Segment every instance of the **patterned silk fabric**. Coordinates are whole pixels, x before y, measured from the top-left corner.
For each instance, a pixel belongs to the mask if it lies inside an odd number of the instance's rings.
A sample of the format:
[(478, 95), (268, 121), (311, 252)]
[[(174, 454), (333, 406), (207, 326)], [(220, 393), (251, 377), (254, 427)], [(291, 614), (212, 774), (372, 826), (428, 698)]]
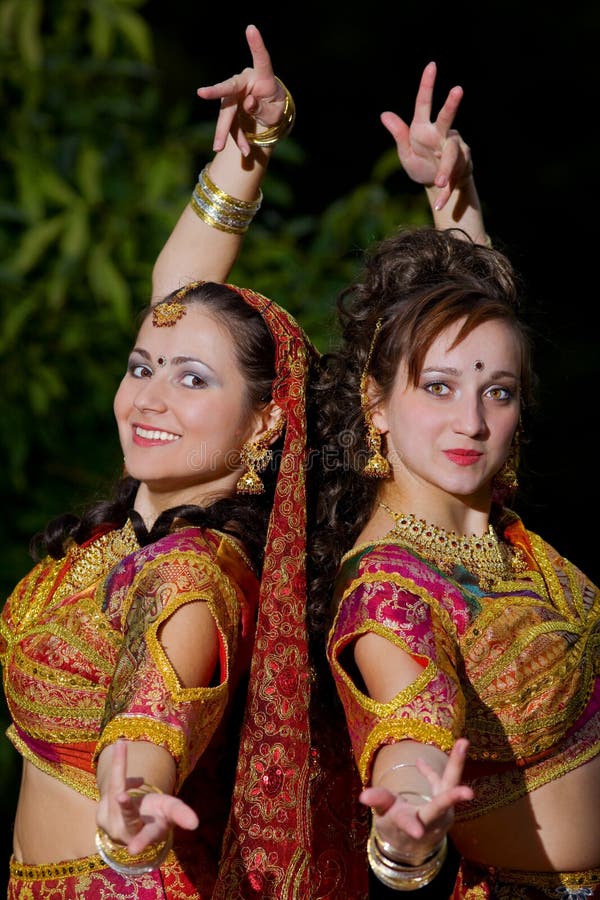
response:
[[(73, 546), (63, 561), (43, 560), (19, 584), (5, 605), (1, 622), (4, 688), (13, 721), (7, 735), (30, 762), (94, 800), (98, 798), (93, 761), (102, 748), (122, 736), (130, 740), (147, 740), (166, 747), (176, 761), (181, 797), (197, 807), (202, 823), (197, 831), (178, 834), (175, 846), (181, 875), (172, 880), (195, 885), (190, 897), (209, 897), (215, 882), (220, 845), (230, 804), (235, 758), (228, 749), (225, 727), (231, 725), (228, 713), (242, 675), (248, 670), (258, 595), (258, 581), (233, 541), (218, 533), (194, 528), (181, 529), (139, 549), (129, 522), (121, 530), (102, 535), (83, 548)], [(220, 637), (220, 667), (213, 687), (182, 688), (157, 637), (161, 624), (183, 604), (195, 601), (206, 602), (217, 624)], [(101, 872), (94, 875), (96, 884), (113, 884), (115, 873)], [(79, 881), (82, 892), (87, 873)], [(65, 882), (59, 877), (56, 890)]]
[(486, 868), (463, 860), (459, 869), (457, 879), (449, 900), (597, 900), (600, 896), (600, 868), (582, 871), (558, 872), (522, 871), (498, 869), (494, 867)]
[(26, 866), (11, 859), (7, 900), (98, 900), (208, 900), (210, 893), (200, 894), (175, 853), (171, 851), (160, 869), (131, 878), (125, 878), (104, 864), (100, 857), (96, 856), (57, 865), (39, 866)]
[(343, 755), (344, 737), (332, 748), (312, 715), (306, 620), (306, 471), (308, 455), (306, 412), (306, 390), (310, 367), (319, 357), (300, 327), (286, 311), (261, 294), (229, 285), (262, 315), (275, 341), (277, 376), (273, 386), (273, 398), (285, 414), (286, 428), (274, 503), (270, 519), (261, 584), (256, 635), (232, 809), (214, 900), (362, 900), (367, 897), (365, 857), (353, 855), (361, 822), (350, 795), (352, 774), (350, 753)]
[[(405, 738), (431, 743), (447, 752), (461, 734), (471, 741), (465, 778), (475, 789), (476, 800), (457, 809), (457, 821), (473, 818), (513, 801), (595, 757), (600, 752), (600, 592), (584, 575), (513, 516), (504, 536), (527, 555), (528, 571), (513, 580), (497, 582), (484, 593), (474, 577), (459, 566), (449, 578), (406, 546), (390, 538), (358, 548), (345, 557), (338, 581), (339, 610), (330, 636), (328, 654), (345, 711), (361, 780), (368, 783), (374, 754), (381, 745)], [(411, 654), (423, 666), (418, 678), (387, 704), (374, 702), (360, 689), (345, 666), (344, 650), (365, 631), (378, 633)]]
[[(267, 534), (246, 701), (241, 728), (230, 733), (224, 744), (238, 754), (233, 793), (207, 788), (210, 778), (195, 786), (198, 772), (211, 767), (203, 748), (222, 711), (226, 693), (220, 685), (208, 692), (201, 726), (192, 726), (197, 700), (192, 691), (176, 694), (153, 626), (144, 631), (143, 616), (161, 615), (159, 594), (136, 593), (136, 604), (129, 603), (127, 586), (136, 564), (129, 558), (112, 574), (101, 615), (93, 605), (93, 587), (82, 605), (87, 633), (102, 625), (110, 663), (93, 649), (91, 661), (83, 653), (82, 665), (70, 664), (66, 680), (77, 688), (88, 665), (96, 668), (104, 699), (82, 690), (80, 705), (74, 704), (74, 723), (62, 673), (46, 691), (55, 697), (57, 707), (50, 726), (40, 727), (47, 708), (37, 703), (34, 685), (23, 705), (22, 660), (17, 631), (35, 592), (35, 585), (19, 589), (5, 615), (5, 686), (16, 722), (11, 736), (23, 754), (87, 794), (96, 796), (91, 762), (100, 728), (105, 729), (99, 747), (121, 736), (149, 738), (168, 748), (177, 762), (180, 785), (201, 753), (195, 772), (183, 783), (182, 798), (191, 803), (200, 802), (199, 816), (217, 858), (221, 834), (225, 831), (216, 883), (213, 868), (205, 876), (215, 900), (366, 900), (368, 889), (364, 838), (368, 822), (357, 798), (356, 773), (344, 723), (328, 712), (311, 686), (306, 619), (306, 475), (308, 456), (306, 412), (307, 379), (319, 356), (293, 318), (262, 294), (228, 285), (261, 314), (274, 339), (276, 372), (272, 395), (286, 420), (275, 495)], [(236, 618), (226, 602), (219, 604), (225, 636), (220, 670), (226, 674)], [(51, 682), (53, 673), (40, 654), (25, 677)], [(126, 653), (116, 659), (114, 629), (126, 626), (132, 630)], [(143, 686), (169, 692), (169, 700), (156, 721), (157, 705)], [(203, 862), (193, 842), (185, 858), (201, 870), (192, 880), (199, 885)], [(173, 582), (186, 595), (190, 579), (173, 573)], [(170, 577), (169, 562), (155, 559), (152, 567)], [(224, 802), (228, 805), (229, 818), (224, 829), (221, 818)], [(86, 623), (86, 604), (92, 605), (94, 619)], [(192, 558), (188, 553), (185, 563), (192, 572)], [(89, 706), (89, 721), (83, 713), (84, 703)], [(146, 559), (149, 548), (143, 549), (139, 559)], [(108, 712), (101, 722), (105, 698)], [(114, 668), (115, 684), (108, 690)], [(192, 716), (183, 721), (183, 708)]]

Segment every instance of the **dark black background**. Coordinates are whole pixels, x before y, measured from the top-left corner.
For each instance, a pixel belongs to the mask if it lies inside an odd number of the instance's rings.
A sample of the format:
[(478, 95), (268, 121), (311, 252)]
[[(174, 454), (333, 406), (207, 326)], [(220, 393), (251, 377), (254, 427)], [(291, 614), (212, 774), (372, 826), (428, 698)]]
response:
[(466, 93), (455, 123), (472, 150), (488, 230), (496, 245), (504, 247), (524, 276), (538, 338), (537, 368), (541, 376), (541, 408), (533, 435), (534, 445), (524, 450), (525, 470), (517, 507), (528, 523), (599, 582), (596, 546), (596, 509), (599, 497), (596, 429), (600, 370), (596, 331), (597, 304), (596, 260), (600, 254), (596, 233), (600, 180), (598, 141), (600, 6), (580, 2), (551, 6), (512, 0), (481, 3), (375, 3), (269, 4), (225, 5), (156, 0), (143, 7), (157, 46), (160, 82), (167, 102), (187, 98), (200, 118), (212, 115), (195, 96), (196, 86), (220, 80), (251, 62), (243, 31), (250, 21), (260, 28), (278, 73), (294, 94), (298, 115), (293, 135), (308, 154), (294, 189), (299, 211), (315, 213), (367, 178), (371, 167), (392, 142), (379, 120), (379, 113), (389, 108), (410, 119), (422, 67), (432, 58), (438, 63), (436, 111), (450, 86), (461, 83)]

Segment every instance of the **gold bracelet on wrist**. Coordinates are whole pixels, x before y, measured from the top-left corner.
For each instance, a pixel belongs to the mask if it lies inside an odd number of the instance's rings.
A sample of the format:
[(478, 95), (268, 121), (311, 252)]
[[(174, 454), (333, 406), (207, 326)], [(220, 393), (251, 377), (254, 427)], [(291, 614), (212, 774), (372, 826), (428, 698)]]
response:
[(214, 202), (219, 203), (231, 207), (241, 213), (254, 214), (259, 210), (263, 198), (262, 191), (259, 189), (258, 197), (252, 201), (247, 201), (236, 198), (228, 194), (216, 185), (211, 179), (208, 173), (208, 166), (205, 166), (198, 176), (198, 180)]
[(261, 206), (263, 197), (261, 189), (255, 201), (246, 201), (233, 197), (215, 185), (208, 175), (208, 169), (206, 165), (198, 177), (198, 182), (192, 194), (190, 205), (198, 217), (212, 227), (225, 232), (235, 234), (244, 234)]
[[(171, 828), (163, 841), (150, 844), (138, 854), (133, 855), (129, 853), (125, 845), (113, 840), (101, 826), (97, 826), (95, 841), (97, 851), (102, 860), (117, 873), (128, 876), (134, 876), (153, 871), (160, 867), (168, 854), (173, 844), (173, 829)], [(159, 788), (144, 783), (140, 787), (130, 789), (126, 792), (133, 797), (142, 796), (148, 793), (162, 793)]]
[(290, 132), (294, 124), (296, 116), (296, 110), (294, 101), (290, 92), (280, 79), (276, 77), (277, 81), (283, 89), (285, 93), (285, 100), (284, 107), (280, 121), (263, 132), (258, 133), (251, 131), (243, 131), (249, 143), (261, 147), (267, 147), (273, 145), (287, 136)]
[(424, 861), (417, 865), (410, 864), (406, 858), (403, 863), (399, 861), (399, 853), (392, 848), (395, 857), (390, 857), (383, 850), (392, 846), (378, 838), (373, 825), (367, 844), (367, 853), (370, 867), (374, 874), (383, 884), (397, 891), (412, 891), (427, 885), (434, 879), (439, 872), (447, 855), (447, 839), (446, 835), (440, 843)]

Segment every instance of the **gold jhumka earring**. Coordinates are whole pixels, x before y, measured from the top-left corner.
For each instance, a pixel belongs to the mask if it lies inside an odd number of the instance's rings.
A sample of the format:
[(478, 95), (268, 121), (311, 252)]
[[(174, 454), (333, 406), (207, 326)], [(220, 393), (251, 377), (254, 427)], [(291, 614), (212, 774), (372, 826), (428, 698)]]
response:
[(504, 497), (511, 497), (516, 491), (518, 487), (518, 470), (520, 458), (520, 438), (522, 430), (521, 420), (513, 437), (509, 454), (503, 465), (494, 477), (493, 482), (494, 491), (498, 494)]
[(273, 439), (281, 434), (284, 424), (284, 420), (282, 416), (277, 424), (265, 432), (263, 436), (257, 441), (247, 441), (243, 446), (240, 452), (240, 459), (246, 470), (240, 477), (236, 485), (236, 493), (241, 494), (249, 494), (256, 495), (264, 493), (265, 487), (258, 473), (263, 472), (273, 457), (269, 444)]
[(369, 367), (377, 337), (381, 328), (382, 322), (381, 317), (376, 323), (367, 358), (360, 380), (360, 398), (366, 429), (366, 442), (371, 454), (362, 471), (363, 476), (374, 479), (381, 479), (389, 477), (391, 470), (390, 462), (383, 456), (381, 450), (382, 441), (380, 433), (375, 426), (373, 422), (370, 407), (370, 403), (366, 388)]

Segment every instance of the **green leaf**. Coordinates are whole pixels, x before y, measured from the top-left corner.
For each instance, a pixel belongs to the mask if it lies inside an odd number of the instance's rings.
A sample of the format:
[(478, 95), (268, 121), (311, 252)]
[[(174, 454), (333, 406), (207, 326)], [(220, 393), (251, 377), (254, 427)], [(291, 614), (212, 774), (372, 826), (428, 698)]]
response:
[(152, 62), (153, 56), (152, 44), (150, 31), (148, 27), (139, 15), (122, 10), (118, 12), (116, 19), (116, 25), (132, 48), (137, 54), (139, 58), (145, 62)]
[(35, 299), (29, 295), (25, 297), (19, 297), (17, 303), (7, 304), (2, 313), (3, 325), (2, 331), (0, 334), (0, 353), (4, 353), (11, 345), (15, 344), (21, 331), (35, 308)]
[(22, 59), (29, 68), (38, 69), (41, 65), (43, 58), (43, 53), (40, 35), (40, 27), (42, 8), (41, 0), (21, 0), (22, 6), (22, 14), (18, 29), (18, 45)]
[(61, 206), (68, 207), (79, 199), (76, 192), (56, 171), (49, 168), (44, 168), (38, 175), (35, 181), (37, 189), (41, 196)]
[(101, 7), (99, 8), (95, 5), (91, 11), (88, 32), (88, 37), (92, 50), (93, 56), (100, 59), (108, 59), (111, 53), (113, 44), (113, 30), (112, 23), (109, 17), (104, 14)]
[(18, 0), (3, 0), (0, 3), (0, 46), (4, 47), (8, 47), (14, 38), (15, 22)]
[(66, 305), (67, 296), (69, 287), (69, 281), (65, 272), (61, 268), (51, 274), (47, 280), (46, 291), (48, 310), (61, 309)]
[(11, 268), (21, 274), (27, 274), (39, 261), (52, 242), (60, 235), (64, 224), (64, 215), (61, 214), (32, 226), (24, 233), (19, 247), (13, 260)]
[(130, 293), (127, 283), (111, 259), (105, 247), (100, 245), (91, 250), (88, 268), (88, 276), (92, 292), (99, 298), (111, 306), (118, 322), (123, 326), (128, 326), (131, 316)]
[(55, 371), (48, 367), (40, 364), (36, 369), (36, 379), (30, 379), (28, 383), (28, 391), (30, 403), (34, 414), (41, 415), (47, 412), (50, 408), (52, 401), (60, 397), (63, 392), (63, 386)]
[(81, 202), (72, 207), (68, 214), (64, 216), (64, 228), (62, 237), (60, 243), (61, 252), (68, 260), (78, 259), (82, 257), (85, 251), (87, 251), (90, 239), (88, 218), (87, 213), (87, 209)]
[(97, 147), (88, 141), (84, 141), (76, 161), (75, 181), (80, 190), (83, 197), (91, 204), (95, 204), (100, 200), (102, 195), (101, 174), (103, 162), (103, 158)]
[(40, 219), (44, 212), (44, 204), (38, 187), (37, 180), (39, 176), (39, 161), (37, 169), (33, 158), (25, 154), (16, 158), (14, 166), (14, 175), (18, 190), (18, 201), (27, 219), (34, 220)]

